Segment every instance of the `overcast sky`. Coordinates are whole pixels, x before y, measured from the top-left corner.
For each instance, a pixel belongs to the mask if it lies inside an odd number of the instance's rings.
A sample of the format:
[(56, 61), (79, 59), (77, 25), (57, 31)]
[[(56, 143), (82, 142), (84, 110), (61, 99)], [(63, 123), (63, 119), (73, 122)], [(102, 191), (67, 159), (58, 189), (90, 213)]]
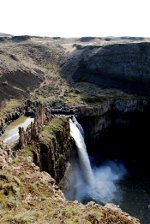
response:
[(141, 36), (150, 37), (150, 0), (0, 0), (0, 32), (13, 34), (16, 35), (22, 35), (26, 34), (30, 35), (51, 36), (71, 37), (90, 36)]

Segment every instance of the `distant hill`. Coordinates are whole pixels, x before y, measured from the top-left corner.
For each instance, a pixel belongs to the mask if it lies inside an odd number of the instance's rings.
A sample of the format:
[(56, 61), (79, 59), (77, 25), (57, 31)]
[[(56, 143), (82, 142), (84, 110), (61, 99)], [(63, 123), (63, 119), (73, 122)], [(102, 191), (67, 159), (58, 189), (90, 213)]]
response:
[(12, 36), (8, 34), (0, 33), (0, 105), (5, 101), (12, 99), (21, 99), (42, 100), (47, 102), (52, 105), (57, 103), (62, 105), (66, 104), (73, 105), (90, 105), (94, 103), (98, 105), (100, 101), (111, 99), (120, 95), (125, 96), (150, 96), (150, 39), (140, 37), (98, 37), (64, 38), (37, 37), (25, 35), (21, 36)]
[(1, 33), (0, 31), (0, 37), (4, 37), (13, 36), (11, 34)]

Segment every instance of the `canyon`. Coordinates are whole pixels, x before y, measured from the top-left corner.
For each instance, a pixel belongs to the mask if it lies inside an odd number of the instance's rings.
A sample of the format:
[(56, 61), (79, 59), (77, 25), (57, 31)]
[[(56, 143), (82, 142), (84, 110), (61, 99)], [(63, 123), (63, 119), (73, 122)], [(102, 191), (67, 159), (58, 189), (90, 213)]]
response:
[[(38, 200), (44, 200), (38, 194), (35, 188), (42, 193), (47, 186), (47, 195), (45, 200), (49, 199), (52, 204), (58, 204), (60, 215), (56, 208), (51, 208), (51, 216), (46, 215), (48, 211), (44, 210), (44, 217), (31, 215), (34, 221), (28, 220), (27, 224), (40, 221), (46, 223), (53, 223), (53, 219), (58, 223), (118, 223), (140, 223), (149, 224), (148, 200), (143, 201), (140, 197), (141, 208), (136, 198), (137, 209), (132, 209), (127, 201), (122, 205), (123, 210), (132, 214), (133, 218), (113, 204), (99, 205), (88, 200), (86, 206), (76, 201), (72, 202), (67, 200), (79, 200), (75, 198), (67, 198), (66, 192), (69, 191), (69, 177), (72, 172), (74, 159), (78, 161), (78, 155), (74, 140), (70, 135), (69, 118), (75, 117), (82, 126), (85, 133), (85, 141), (92, 168), (102, 166), (106, 161), (121, 162), (128, 170), (127, 184), (119, 183), (124, 189), (130, 181), (133, 187), (136, 179), (139, 191), (146, 191), (145, 196), (149, 198), (148, 186), (149, 180), (148, 138), (150, 119), (149, 120), (150, 106), (149, 89), (150, 73), (149, 60), (150, 42), (149, 38), (131, 38), (127, 37), (117, 38), (72, 38), (68, 39), (62, 38), (48, 38), (24, 36), (4, 36), (0, 40), (0, 94), (0, 133), (3, 137), (8, 125), (23, 115), (35, 118), (25, 132), (23, 128), (19, 129), (20, 137), (18, 143), (10, 146), (1, 144), (1, 158), (2, 186), (9, 182), (8, 178), (2, 178), (7, 174), (9, 165), (12, 169), (11, 174), (13, 178), (16, 167), (23, 169), (17, 177), (29, 186), (26, 192), (26, 198), (18, 199), (18, 204), (24, 199), (24, 210), (28, 205), (34, 213), (41, 213), (35, 205)], [(47, 179), (44, 186), (37, 178), (44, 174)], [(1, 186), (2, 199), (9, 202), (10, 198), (5, 198), (5, 189)], [(27, 200), (30, 194), (33, 199), (33, 210)], [(36, 186), (31, 186), (33, 178), (31, 172), (36, 175)], [(7, 213), (9, 208), (4, 207), (0, 217), (5, 221), (3, 212)], [(139, 185), (144, 176), (147, 182), (143, 188)], [(16, 204), (16, 218), (24, 212), (19, 210)], [(22, 171), (29, 175), (29, 180), (23, 178)], [(81, 211), (85, 211), (88, 216), (84, 217)], [(72, 211), (72, 207), (79, 211)], [(139, 214), (137, 210), (142, 209)], [(116, 201), (106, 201), (111, 203)], [(11, 210), (14, 211), (14, 205)]]

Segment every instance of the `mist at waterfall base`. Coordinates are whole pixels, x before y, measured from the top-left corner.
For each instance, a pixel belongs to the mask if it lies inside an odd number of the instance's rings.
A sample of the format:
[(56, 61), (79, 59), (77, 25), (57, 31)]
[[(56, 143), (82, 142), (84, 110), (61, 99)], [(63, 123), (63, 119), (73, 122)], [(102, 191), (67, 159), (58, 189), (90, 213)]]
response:
[(98, 203), (102, 203), (104, 204), (110, 202), (116, 203), (120, 203), (122, 199), (122, 192), (117, 183), (128, 173), (123, 165), (123, 164), (110, 161), (105, 162), (104, 164), (98, 167), (91, 166), (86, 147), (84, 140), (84, 132), (82, 127), (77, 121), (75, 117), (69, 120), (70, 124), (70, 130), (71, 136), (74, 138), (77, 148), (79, 160), (72, 160), (72, 169), (69, 176), (69, 187), (65, 193), (67, 199), (72, 200), (77, 200), (80, 202), (85, 203), (92, 200)]

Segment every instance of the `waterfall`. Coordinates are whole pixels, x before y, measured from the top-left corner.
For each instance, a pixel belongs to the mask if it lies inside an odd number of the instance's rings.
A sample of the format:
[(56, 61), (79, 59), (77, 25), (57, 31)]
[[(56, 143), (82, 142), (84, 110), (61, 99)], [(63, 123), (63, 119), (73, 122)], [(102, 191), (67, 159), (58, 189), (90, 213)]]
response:
[(68, 178), (70, 185), (65, 195), (70, 200), (78, 200), (81, 202), (86, 202), (90, 200), (93, 200), (99, 203), (115, 202), (119, 203), (122, 197), (122, 193), (119, 188), (117, 184), (118, 180), (122, 179), (126, 174), (126, 170), (122, 163), (112, 162), (114, 161), (108, 161), (104, 163), (99, 167), (93, 167), (92, 169), (90, 162), (87, 151), (86, 146), (84, 139), (84, 132), (82, 126), (78, 122), (74, 116), (72, 119), (69, 119), (70, 127), (70, 135), (74, 138), (77, 148), (79, 160), (72, 162), (72, 171)]
[(93, 174), (88, 155), (85, 142), (84, 139), (84, 132), (82, 127), (77, 121), (75, 117), (73, 117), (72, 121), (71, 119), (69, 120), (70, 124), (70, 131), (71, 135), (74, 139), (77, 147), (79, 158), (80, 164), (82, 171), (84, 179), (91, 187), (93, 184)]

